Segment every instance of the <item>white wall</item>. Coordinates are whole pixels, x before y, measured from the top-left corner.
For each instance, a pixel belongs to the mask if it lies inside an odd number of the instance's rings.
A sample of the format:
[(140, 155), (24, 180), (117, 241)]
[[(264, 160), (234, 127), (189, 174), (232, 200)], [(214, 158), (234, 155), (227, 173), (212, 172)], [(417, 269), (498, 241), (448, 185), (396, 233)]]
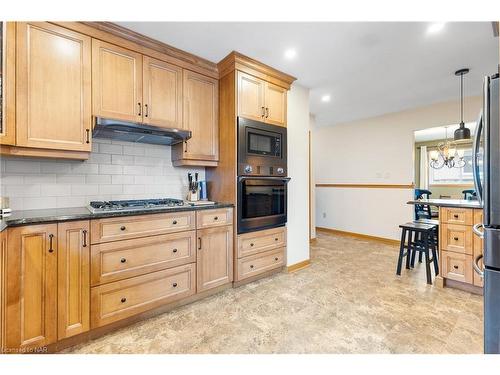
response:
[(309, 174), (308, 157), (309, 107), (309, 90), (298, 85), (293, 85), (288, 95), (288, 101), (287, 108), (288, 112), (287, 127), (288, 176), (292, 178), (288, 186), (288, 202), (287, 247), (287, 265), (292, 265), (305, 260), (309, 259)]
[[(315, 183), (391, 184), (411, 184), (413, 180), (413, 156), (414, 130), (457, 123), (459, 115), (459, 101), (452, 101), (348, 123), (313, 129), (313, 152)], [(412, 219), (412, 207), (405, 203), (413, 196), (411, 189), (365, 189), (318, 187), (316, 191), (316, 226), (394, 239), (398, 239), (399, 235), (398, 225)], [(465, 100), (465, 121), (475, 121), (481, 106), (481, 97), (472, 97)]]
[(316, 226), (315, 211), (316, 207), (315, 203), (316, 197), (316, 191), (314, 187), (315, 175), (314, 161), (313, 158), (314, 156), (312, 151), (314, 148), (312, 132), (316, 125), (316, 119), (314, 115), (310, 114), (309, 129), (311, 133), (310, 146), (310, 156), (311, 158), (310, 163), (311, 167), (309, 172), (310, 174), (311, 187), (310, 188), (310, 201), (311, 205), (310, 209), (311, 211), (310, 234), (310, 238), (312, 239), (316, 238)]
[(10, 205), (13, 210), (74, 207), (83, 207), (93, 200), (110, 200), (166, 197), (183, 199), (187, 189), (187, 172), (199, 172), (199, 179), (203, 180), (205, 176), (204, 168), (178, 168), (172, 166), (170, 146), (140, 144), (100, 139), (93, 139), (92, 152), (89, 160), (83, 161), (19, 158), (2, 157), (0, 161), (0, 183), (1, 195), (10, 198)]

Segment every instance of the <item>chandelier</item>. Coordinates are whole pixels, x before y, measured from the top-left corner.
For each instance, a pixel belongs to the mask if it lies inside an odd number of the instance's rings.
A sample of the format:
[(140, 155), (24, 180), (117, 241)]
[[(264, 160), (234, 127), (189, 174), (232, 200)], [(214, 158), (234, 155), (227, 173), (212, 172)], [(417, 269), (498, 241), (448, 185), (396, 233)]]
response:
[(467, 163), (464, 159), (464, 149), (457, 149), (455, 142), (448, 140), (448, 127), (445, 127), (446, 136), (445, 137), (445, 142), (438, 143), (437, 150), (430, 151), (430, 166), (435, 169), (440, 169), (446, 166), (449, 168), (463, 168)]

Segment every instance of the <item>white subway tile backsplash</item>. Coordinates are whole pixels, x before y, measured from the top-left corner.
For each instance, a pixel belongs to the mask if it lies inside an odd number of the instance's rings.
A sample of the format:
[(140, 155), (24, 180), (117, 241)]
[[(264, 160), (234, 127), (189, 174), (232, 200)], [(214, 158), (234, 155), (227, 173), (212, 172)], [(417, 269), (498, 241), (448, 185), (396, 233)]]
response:
[(170, 197), (182, 199), (187, 191), (187, 172), (199, 172), (199, 180), (204, 180), (205, 168), (177, 168), (172, 166), (170, 155), (170, 147), (166, 146), (140, 144), (104, 139), (93, 139), (92, 152), (88, 161), (82, 161), (15, 158), (0, 158), (0, 193), (10, 198), (10, 206), (14, 210), (45, 208), (83, 207), (93, 200), (132, 199)]

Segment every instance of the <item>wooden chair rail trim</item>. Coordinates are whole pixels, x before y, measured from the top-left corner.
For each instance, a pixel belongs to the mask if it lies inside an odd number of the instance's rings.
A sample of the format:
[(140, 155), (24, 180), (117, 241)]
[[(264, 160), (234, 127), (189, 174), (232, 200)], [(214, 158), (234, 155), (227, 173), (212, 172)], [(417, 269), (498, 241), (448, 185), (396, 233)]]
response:
[(375, 241), (391, 245), (399, 245), (400, 241), (383, 237), (376, 236), (340, 230), (322, 227), (315, 227), (318, 232), (328, 233), (338, 235), (353, 237), (358, 239)]
[(217, 64), (203, 58), (179, 49), (126, 28), (110, 22), (50, 22), (55, 24), (106, 42), (119, 45), (121, 47), (125, 48), (183, 67), (214, 78), (219, 78)]
[(347, 188), (361, 188), (382, 189), (414, 189), (416, 185), (412, 184), (361, 184), (339, 183), (318, 183), (314, 185), (317, 187)]

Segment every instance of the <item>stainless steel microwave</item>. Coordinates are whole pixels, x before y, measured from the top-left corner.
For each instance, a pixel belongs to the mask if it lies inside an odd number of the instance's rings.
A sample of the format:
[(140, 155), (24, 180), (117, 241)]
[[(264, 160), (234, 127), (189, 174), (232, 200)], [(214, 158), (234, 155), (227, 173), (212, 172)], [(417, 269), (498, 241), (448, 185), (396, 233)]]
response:
[(287, 128), (273, 125), (238, 117), (238, 176), (287, 176)]

